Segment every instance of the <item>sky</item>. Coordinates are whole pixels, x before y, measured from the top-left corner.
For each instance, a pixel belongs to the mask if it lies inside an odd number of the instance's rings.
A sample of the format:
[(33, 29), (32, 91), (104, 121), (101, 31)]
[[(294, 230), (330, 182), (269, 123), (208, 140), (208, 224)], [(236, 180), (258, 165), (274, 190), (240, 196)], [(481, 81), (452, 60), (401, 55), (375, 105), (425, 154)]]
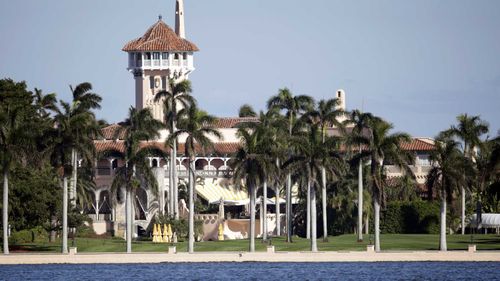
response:
[[(185, 0), (186, 37), (201, 49), (195, 56), (195, 71), (189, 76), (200, 107), (217, 116), (236, 116), (240, 106), (247, 103), (258, 110), (265, 109), (266, 101), (281, 88), (288, 87), (296, 95), (310, 95), (317, 100), (332, 98), (337, 89), (345, 89), (348, 109), (361, 109), (382, 117), (394, 124), (395, 130), (407, 132), (416, 137), (432, 137), (456, 122), (456, 115), (463, 113), (479, 116), (490, 123), (490, 135), (495, 136), (500, 128), (500, 1), (428, 0), (409, 1), (389, 0), (372, 1), (294, 0)], [(161, 15), (168, 26), (174, 27), (175, 0), (97, 0), (75, 1), (51, 0), (0, 0), (0, 79), (11, 78), (17, 81), (26, 81), (30, 89), (37, 87), (47, 93), (55, 92), (61, 100), (71, 100), (69, 86), (88, 81), (103, 98), (102, 109), (96, 114), (111, 123), (122, 121), (135, 100), (133, 75), (127, 71), (127, 54), (120, 50), (126, 42), (141, 36)]]

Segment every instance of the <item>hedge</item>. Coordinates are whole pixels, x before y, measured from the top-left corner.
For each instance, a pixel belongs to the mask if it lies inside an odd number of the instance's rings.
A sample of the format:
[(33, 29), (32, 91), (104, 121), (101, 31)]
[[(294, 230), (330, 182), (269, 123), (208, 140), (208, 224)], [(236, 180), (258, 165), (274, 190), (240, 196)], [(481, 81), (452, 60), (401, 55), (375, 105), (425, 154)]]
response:
[(418, 201), (408, 202), (403, 202), (398, 201), (389, 203), (381, 213), (381, 224), (380, 228), (382, 233), (414, 233), (435, 234), (439, 233), (439, 215), (440, 209), (439, 202)]

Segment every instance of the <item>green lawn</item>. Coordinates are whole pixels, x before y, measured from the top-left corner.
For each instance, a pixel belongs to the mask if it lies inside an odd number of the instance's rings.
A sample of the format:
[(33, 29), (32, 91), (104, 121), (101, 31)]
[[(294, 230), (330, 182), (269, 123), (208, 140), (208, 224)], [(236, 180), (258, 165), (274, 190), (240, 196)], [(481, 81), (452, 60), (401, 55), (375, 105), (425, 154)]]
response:
[[(383, 234), (381, 237), (381, 246), (382, 250), (392, 251), (403, 250), (438, 250), (439, 235), (417, 234)], [(126, 247), (124, 240), (115, 238), (113, 239), (101, 239), (79, 238), (75, 241), (79, 252), (124, 252)], [(323, 242), (321, 238), (318, 241), (318, 249), (321, 251), (348, 251), (365, 250), (369, 240), (369, 236), (365, 236), (365, 241), (361, 243), (356, 242), (356, 235), (342, 235), (329, 237), (329, 242)], [(228, 241), (217, 241), (199, 242), (195, 244), (195, 251), (248, 251), (248, 240), (230, 240)], [(303, 238), (294, 237), (293, 243), (286, 243), (284, 238), (272, 238), (272, 243), (276, 248), (277, 251), (309, 251), (309, 241)], [(12, 247), (12, 252), (20, 251), (39, 252), (60, 252), (60, 243), (45, 243), (25, 244)], [(475, 235), (474, 240), (478, 250), (500, 250), (500, 235), (488, 234), (490, 235)], [(166, 252), (169, 244), (157, 244), (147, 241), (137, 241), (133, 243), (133, 252)], [(466, 250), (471, 238), (470, 235), (448, 235), (448, 250)], [(256, 251), (264, 251), (266, 245), (260, 239), (256, 241)], [(177, 250), (182, 252), (186, 251), (187, 247), (186, 242), (181, 242), (177, 244)], [(68, 244), (71, 245), (71, 239)]]

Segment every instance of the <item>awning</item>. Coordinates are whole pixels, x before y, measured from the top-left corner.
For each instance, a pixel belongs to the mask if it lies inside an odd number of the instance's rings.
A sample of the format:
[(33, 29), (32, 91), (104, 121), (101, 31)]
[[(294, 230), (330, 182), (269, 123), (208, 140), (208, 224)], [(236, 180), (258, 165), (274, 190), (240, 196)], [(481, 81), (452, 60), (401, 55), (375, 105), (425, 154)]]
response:
[[(494, 213), (487, 213), (481, 215), (481, 224), (480, 224), (482, 228), (496, 228), (500, 227), (500, 214)], [(476, 214), (475, 214), (470, 217), (470, 221), (469, 225), (475, 227), (476, 227)]]
[(209, 204), (219, 204), (221, 197), (224, 201), (224, 205), (243, 205), (248, 204), (249, 200), (247, 192), (245, 190), (236, 188), (232, 185), (221, 185), (219, 181), (205, 180), (203, 184), (197, 184), (196, 189), (197, 194), (203, 198), (208, 201)]
[[(219, 180), (205, 179), (201, 184), (197, 184), (196, 189), (197, 194), (207, 201), (210, 204), (219, 204), (222, 197), (224, 205), (231, 206), (240, 206), (249, 204), (249, 197), (247, 191), (243, 188), (236, 188), (234, 185), (222, 184)], [(298, 185), (294, 185), (292, 188), (292, 204), (298, 204)], [(268, 198), (267, 203), (270, 204), (275, 204), (275, 197), (271, 198)], [(285, 204), (285, 199), (282, 195), (279, 200), (280, 204)], [(256, 203), (259, 203), (259, 200), (257, 199)]]

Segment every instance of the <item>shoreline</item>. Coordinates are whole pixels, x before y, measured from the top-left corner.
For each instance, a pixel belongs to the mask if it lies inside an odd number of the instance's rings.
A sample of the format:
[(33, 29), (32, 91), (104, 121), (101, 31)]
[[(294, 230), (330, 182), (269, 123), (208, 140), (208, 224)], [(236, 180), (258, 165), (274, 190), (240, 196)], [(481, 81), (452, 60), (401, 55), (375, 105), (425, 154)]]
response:
[(500, 251), (479, 251), (475, 252), (461, 251), (449, 251), (445, 252), (435, 251), (406, 251), (388, 252), (342, 251), (333, 251), (331, 252), (277, 252), (273, 253), (263, 252), (252, 253), (248, 252), (196, 252), (192, 254), (183, 252), (174, 254), (164, 253), (146, 253), (142, 252), (134, 253), (83, 253), (71, 255), (67, 254), (24, 254), (26, 253), (4, 255), (0, 255), (0, 265), (33, 264), (128, 264), (155, 263), (188, 263), (225, 262), (412, 262), (435, 261), (458, 262), (500, 262)]

